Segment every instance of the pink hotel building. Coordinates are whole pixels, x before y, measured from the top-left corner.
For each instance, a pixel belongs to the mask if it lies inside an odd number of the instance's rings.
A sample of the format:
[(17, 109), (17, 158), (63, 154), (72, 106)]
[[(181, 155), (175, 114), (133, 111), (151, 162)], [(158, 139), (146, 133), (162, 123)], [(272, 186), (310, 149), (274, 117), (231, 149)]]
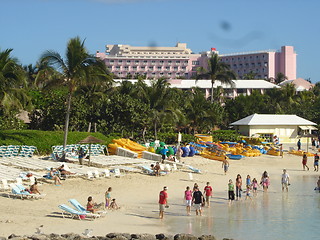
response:
[[(135, 74), (144, 75), (149, 79), (164, 77), (171, 79), (182, 77), (189, 79), (196, 75), (196, 71), (198, 67), (207, 67), (207, 60), (213, 52), (217, 52), (213, 47), (211, 51), (195, 54), (188, 48), (186, 43), (177, 43), (176, 47), (138, 47), (127, 45), (107, 45), (105, 53), (97, 51), (96, 56), (103, 59), (109, 70), (120, 78), (124, 78), (130, 73), (133, 78)], [(296, 54), (292, 46), (283, 46), (280, 51), (273, 50), (237, 53), (231, 54), (219, 54), (222, 60), (230, 65), (231, 69), (237, 74), (241, 80), (246, 73), (255, 72), (258, 79), (266, 79), (271, 77), (275, 77), (278, 72), (282, 73), (290, 79), (296, 79)]]

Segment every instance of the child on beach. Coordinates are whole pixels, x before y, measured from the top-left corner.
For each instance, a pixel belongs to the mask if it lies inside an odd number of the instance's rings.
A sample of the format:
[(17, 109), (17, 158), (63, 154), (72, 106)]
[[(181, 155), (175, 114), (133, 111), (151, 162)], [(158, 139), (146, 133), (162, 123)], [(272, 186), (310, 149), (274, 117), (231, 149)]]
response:
[(264, 170), (264, 173), (262, 175), (260, 184), (262, 185), (265, 192), (267, 191), (270, 184), (270, 180), (269, 175), (266, 170), (265, 172)]
[(252, 187), (254, 196), (256, 196), (257, 193), (258, 183), (255, 177), (252, 182)]
[(240, 174), (238, 174), (236, 180), (236, 200), (241, 200), (242, 184), (242, 178)]
[(229, 161), (228, 163), (227, 159), (223, 159), (225, 160), (222, 162), (222, 167), (224, 170), (225, 176), (227, 172), (229, 167)]
[(234, 185), (231, 179), (230, 178), (228, 185), (228, 192), (229, 206), (235, 198), (234, 189)]
[(184, 197), (186, 205), (186, 207), (187, 215), (191, 215), (191, 211), (192, 199), (192, 191), (191, 191), (189, 186), (187, 186), (185, 192)]
[(249, 197), (252, 202), (251, 192), (250, 194), (251, 186), (252, 185), (247, 185), (246, 188), (246, 196), (245, 200), (247, 200)]
[(110, 186), (107, 191), (105, 193), (105, 202), (106, 200), (105, 204), (105, 208), (109, 208), (109, 206), (111, 202), (111, 194), (110, 194), (112, 190), (112, 189)]
[(251, 179), (250, 175), (247, 175), (246, 182), (246, 184), (247, 186), (251, 186)]
[(113, 210), (117, 210), (121, 208), (120, 207), (119, 208), (116, 202), (116, 199), (112, 199), (111, 203), (110, 204), (109, 209)]

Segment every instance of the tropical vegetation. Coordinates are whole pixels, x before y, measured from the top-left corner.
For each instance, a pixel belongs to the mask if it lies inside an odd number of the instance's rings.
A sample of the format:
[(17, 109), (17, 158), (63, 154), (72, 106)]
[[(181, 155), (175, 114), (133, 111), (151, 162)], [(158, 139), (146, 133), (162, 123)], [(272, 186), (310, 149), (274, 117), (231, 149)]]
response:
[[(126, 80), (116, 84), (112, 82), (114, 77), (108, 71), (102, 61), (89, 54), (80, 38), (76, 37), (70, 40), (67, 44), (66, 54), (63, 59), (56, 51), (46, 51), (35, 65), (22, 66), (17, 59), (12, 56), (13, 50), (9, 49), (0, 52), (0, 130), (37, 130), (44, 136), (49, 131), (59, 131), (59, 144), (71, 143), (67, 137), (69, 131), (71, 135), (80, 132), (99, 132), (108, 136), (118, 136), (131, 138), (142, 142), (162, 138), (170, 142), (174, 141), (177, 132), (183, 132), (185, 141), (194, 141), (193, 133), (211, 133), (217, 138), (221, 139), (228, 138), (236, 140), (238, 135), (233, 131), (213, 132), (218, 129), (227, 130), (230, 123), (254, 113), (285, 114), (295, 114), (320, 124), (320, 84), (316, 84), (312, 91), (296, 92), (294, 86), (289, 84), (279, 88), (270, 89), (263, 94), (255, 90), (250, 96), (241, 95), (233, 99), (227, 99), (223, 97), (223, 88), (214, 86), (216, 79), (231, 85), (231, 79), (235, 77), (228, 67), (220, 61), (218, 55), (213, 55), (209, 60), (207, 69), (199, 69), (198, 76), (198, 81), (206, 77), (211, 79), (212, 86), (210, 100), (207, 99), (204, 90), (197, 88), (186, 90), (171, 88), (166, 79), (160, 79), (152, 80), (148, 86), (141, 76), (137, 76), (138, 81), (134, 83)], [(29, 112), (30, 123), (26, 124), (16, 117), (22, 109)], [(251, 78), (255, 73), (251, 73), (246, 77)], [(72, 141), (79, 141), (72, 137)], [(279, 75), (279, 79), (285, 79)]]

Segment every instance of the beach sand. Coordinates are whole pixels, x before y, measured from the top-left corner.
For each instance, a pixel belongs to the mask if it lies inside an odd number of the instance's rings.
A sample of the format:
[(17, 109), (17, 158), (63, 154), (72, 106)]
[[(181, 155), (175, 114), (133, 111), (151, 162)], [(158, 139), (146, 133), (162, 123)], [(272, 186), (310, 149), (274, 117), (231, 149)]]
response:
[[(227, 186), (229, 178), (235, 181), (237, 173), (241, 174), (244, 182), (247, 174), (259, 181), (263, 171), (267, 170), (271, 179), (271, 185), (269, 191), (281, 191), (280, 177), (282, 173), (282, 169), (286, 168), (292, 181), (299, 175), (319, 176), (319, 172), (313, 172), (313, 157), (308, 158), (309, 171), (303, 171), (301, 161), (302, 157), (288, 154), (284, 154), (284, 158), (268, 155), (252, 158), (245, 158), (241, 160), (229, 160), (230, 164), (229, 172), (225, 176), (220, 162), (207, 159), (197, 156), (183, 159), (184, 162), (202, 170), (202, 174), (193, 174), (194, 181), (189, 181), (188, 171), (177, 171), (161, 177), (150, 176), (136, 173), (125, 174), (119, 178), (100, 178), (92, 181), (78, 178), (71, 178), (64, 181), (62, 186), (56, 186), (52, 184), (43, 184), (39, 186), (40, 191), (46, 194), (46, 198), (39, 200), (29, 200), (11, 199), (4, 197), (0, 197), (0, 236), (8, 236), (13, 233), (20, 235), (35, 233), (36, 227), (43, 225), (43, 232), (47, 234), (52, 233), (62, 234), (71, 232), (81, 234), (86, 229), (93, 229), (93, 235), (104, 235), (111, 232), (140, 233), (149, 233), (153, 234), (160, 233), (174, 234), (179, 232), (171, 232), (170, 224), (170, 218), (175, 217), (187, 218), (197, 216), (186, 216), (184, 205), (183, 196), (186, 186), (192, 187), (196, 181), (202, 191), (207, 181), (211, 183), (214, 193), (212, 208), (222, 207), (214, 204), (215, 198), (224, 204), (228, 205), (227, 196)], [(104, 202), (104, 193), (110, 185), (113, 189), (111, 195), (122, 209), (115, 211), (108, 211), (107, 216), (93, 221), (85, 220), (76, 220), (68, 218), (63, 219), (58, 204), (69, 204), (67, 199), (74, 198), (85, 206), (88, 196), (92, 196), (96, 203)], [(168, 187), (169, 203), (170, 207), (163, 220), (158, 219), (158, 196), (164, 185)]]

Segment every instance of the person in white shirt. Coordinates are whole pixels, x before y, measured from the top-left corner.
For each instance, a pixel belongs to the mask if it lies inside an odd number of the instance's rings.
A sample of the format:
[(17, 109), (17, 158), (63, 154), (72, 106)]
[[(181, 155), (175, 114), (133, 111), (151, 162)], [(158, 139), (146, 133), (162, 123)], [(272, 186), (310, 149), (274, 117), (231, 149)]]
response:
[(287, 192), (288, 192), (288, 187), (290, 184), (289, 174), (286, 172), (286, 169), (283, 169), (283, 172), (281, 180), (282, 186), (282, 191), (284, 191), (285, 187)]

